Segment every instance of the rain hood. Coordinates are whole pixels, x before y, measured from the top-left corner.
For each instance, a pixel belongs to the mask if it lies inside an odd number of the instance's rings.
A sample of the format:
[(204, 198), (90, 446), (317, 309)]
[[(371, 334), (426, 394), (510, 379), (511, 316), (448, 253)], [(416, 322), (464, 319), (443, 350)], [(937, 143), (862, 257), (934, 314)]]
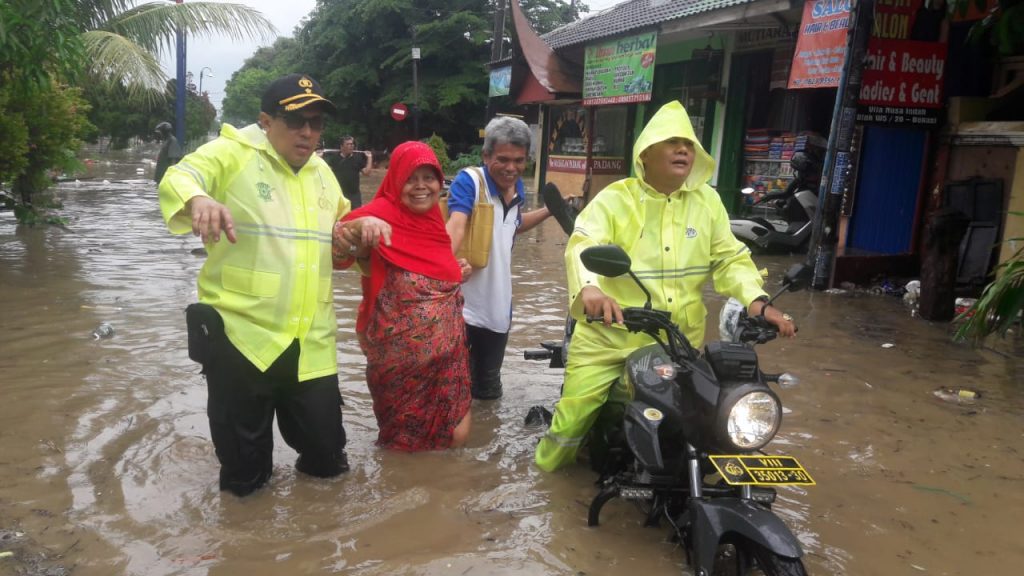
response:
[(716, 163), (704, 149), (697, 138), (686, 110), (679, 101), (673, 101), (663, 105), (647, 124), (636, 141), (633, 150), (633, 165), (636, 176), (646, 184), (644, 167), (640, 159), (641, 153), (653, 144), (677, 137), (686, 138), (694, 144), (695, 156), (691, 171), (683, 185), (683, 190), (693, 190), (708, 182), (714, 174)]

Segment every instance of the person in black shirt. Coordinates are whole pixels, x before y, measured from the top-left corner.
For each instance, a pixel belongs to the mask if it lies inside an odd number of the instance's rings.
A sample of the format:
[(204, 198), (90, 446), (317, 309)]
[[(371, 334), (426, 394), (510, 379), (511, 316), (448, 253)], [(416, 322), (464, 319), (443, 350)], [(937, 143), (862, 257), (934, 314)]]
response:
[(342, 136), (339, 154), (326, 154), (324, 159), (330, 167), (339, 183), (345, 196), (350, 202), (353, 209), (360, 207), (362, 203), (360, 191), (360, 175), (368, 175), (372, 165), (372, 158), (369, 154), (355, 150), (355, 139), (351, 136)]

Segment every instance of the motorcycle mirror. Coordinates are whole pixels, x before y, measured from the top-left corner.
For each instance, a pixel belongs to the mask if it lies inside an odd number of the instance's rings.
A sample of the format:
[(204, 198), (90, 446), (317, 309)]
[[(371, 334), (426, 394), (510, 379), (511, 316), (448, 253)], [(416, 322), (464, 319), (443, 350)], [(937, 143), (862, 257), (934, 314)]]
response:
[(612, 244), (607, 245), (592, 246), (583, 250), (580, 256), (583, 264), (586, 269), (597, 274), (608, 277), (617, 277), (629, 273), (631, 266), (631, 260), (628, 254), (619, 246)]
[(784, 276), (783, 284), (788, 291), (798, 291), (804, 289), (809, 282), (812, 274), (812, 269), (804, 263), (797, 263), (790, 267)]
[(745, 195), (750, 195), (754, 193), (755, 192), (754, 188), (750, 187), (746, 187), (742, 189), (741, 188), (741, 193)]

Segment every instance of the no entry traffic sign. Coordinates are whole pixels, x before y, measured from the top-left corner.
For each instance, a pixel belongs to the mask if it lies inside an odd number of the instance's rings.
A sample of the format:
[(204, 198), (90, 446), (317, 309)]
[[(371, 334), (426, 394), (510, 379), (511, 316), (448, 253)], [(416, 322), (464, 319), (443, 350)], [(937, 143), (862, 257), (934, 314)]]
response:
[(397, 121), (401, 121), (405, 120), (408, 116), (408, 110), (407, 106), (402, 103), (396, 103), (391, 106), (390, 114), (392, 118)]

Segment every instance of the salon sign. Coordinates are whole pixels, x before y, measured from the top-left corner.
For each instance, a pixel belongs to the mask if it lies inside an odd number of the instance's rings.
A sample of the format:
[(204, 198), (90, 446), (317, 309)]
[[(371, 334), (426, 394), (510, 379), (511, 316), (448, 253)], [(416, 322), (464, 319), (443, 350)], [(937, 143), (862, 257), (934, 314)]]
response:
[(656, 48), (657, 32), (651, 32), (596, 44), (588, 45), (585, 50), (583, 101), (584, 106), (643, 102), (650, 101), (653, 82)]

